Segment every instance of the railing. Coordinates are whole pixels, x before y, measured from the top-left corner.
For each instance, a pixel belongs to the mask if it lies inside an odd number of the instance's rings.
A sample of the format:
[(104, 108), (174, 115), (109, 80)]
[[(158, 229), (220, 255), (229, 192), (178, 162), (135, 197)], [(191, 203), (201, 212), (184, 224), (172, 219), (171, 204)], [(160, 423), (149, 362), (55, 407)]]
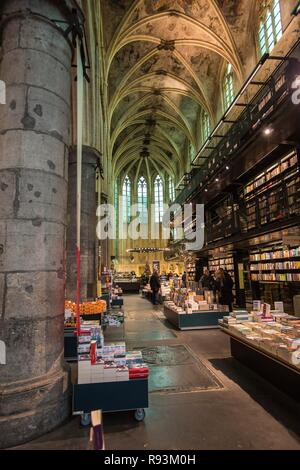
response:
[[(219, 143), (206, 159), (205, 163), (197, 170), (192, 170), (189, 184), (178, 195), (176, 199), (176, 203), (183, 204), (188, 201), (195, 192), (205, 186), (205, 185), (227, 161), (237, 154), (242, 145), (247, 142), (264, 123), (269, 116), (273, 113), (284, 99), (292, 93), (291, 86), (297, 74), (297, 67), (295, 67), (295, 58), (288, 60), (283, 60), (259, 91), (245, 108), (239, 117)], [(296, 47), (296, 45), (293, 49), (292, 53)]]

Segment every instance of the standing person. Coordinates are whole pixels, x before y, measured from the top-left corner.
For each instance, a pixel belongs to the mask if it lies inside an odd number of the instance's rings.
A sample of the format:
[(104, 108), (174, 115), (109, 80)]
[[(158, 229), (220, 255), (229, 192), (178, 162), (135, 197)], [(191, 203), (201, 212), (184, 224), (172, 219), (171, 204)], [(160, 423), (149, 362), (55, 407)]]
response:
[(215, 281), (208, 268), (205, 268), (202, 276), (200, 279), (201, 286), (203, 290), (205, 290), (214, 291), (215, 287)]
[(144, 287), (148, 284), (149, 280), (149, 277), (147, 273), (145, 272), (144, 272), (141, 277), (141, 283), (143, 287), (144, 285)]
[(150, 279), (150, 285), (152, 293), (152, 301), (153, 305), (158, 305), (158, 293), (161, 286), (160, 280), (157, 271), (154, 271)]
[(215, 290), (218, 293), (219, 297), (219, 303), (222, 305), (226, 305), (229, 307), (229, 311), (232, 312), (232, 305), (234, 298), (232, 290), (233, 288), (233, 281), (231, 277), (227, 271), (225, 271), (221, 268), (217, 271), (216, 275)]
[(187, 275), (185, 270), (182, 276), (182, 287), (185, 288), (186, 288), (187, 284)]

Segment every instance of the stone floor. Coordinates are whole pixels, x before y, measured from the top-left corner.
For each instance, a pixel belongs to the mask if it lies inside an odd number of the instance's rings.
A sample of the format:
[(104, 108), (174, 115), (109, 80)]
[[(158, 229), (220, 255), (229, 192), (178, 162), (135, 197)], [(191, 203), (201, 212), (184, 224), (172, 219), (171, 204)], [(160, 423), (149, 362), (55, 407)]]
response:
[[(153, 308), (149, 302), (136, 296), (129, 296), (125, 298), (126, 318), (126, 337), (128, 348), (152, 348), (157, 356), (151, 367), (153, 376), (150, 397), (150, 404), (144, 423), (138, 423), (133, 420), (132, 413), (105, 414), (104, 425), (106, 448), (110, 450), (156, 449), (175, 450), (197, 449), (201, 450), (234, 449), (246, 450), (259, 449), (300, 449), (300, 407), (262, 379), (230, 357), (229, 340), (222, 332), (215, 330), (179, 332), (166, 322), (159, 308)], [(23, 449), (89, 449), (88, 430), (79, 428), (78, 418), (72, 418), (65, 425), (45, 436), (18, 448)], [(166, 346), (182, 346), (174, 349), (179, 356), (179, 365), (172, 362), (172, 348)], [(211, 382), (207, 382), (198, 374), (197, 363), (203, 372), (210, 376)], [(160, 361), (156, 351), (164, 351), (164, 358)], [(158, 374), (156, 367), (163, 367)]]

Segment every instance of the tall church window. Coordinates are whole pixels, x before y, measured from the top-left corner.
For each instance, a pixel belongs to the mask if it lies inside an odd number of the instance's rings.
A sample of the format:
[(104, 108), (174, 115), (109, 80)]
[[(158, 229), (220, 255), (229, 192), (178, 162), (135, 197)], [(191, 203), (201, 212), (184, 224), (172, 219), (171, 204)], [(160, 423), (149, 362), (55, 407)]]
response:
[(282, 25), (280, 4), (280, 0), (274, 0), (266, 4), (262, 13), (259, 28), (259, 38), (260, 54), (262, 55), (266, 53), (271, 51), (282, 35)]
[(172, 203), (175, 199), (175, 187), (173, 178), (170, 175), (169, 180), (169, 199)]
[(211, 126), (210, 119), (209, 115), (205, 112), (203, 112), (202, 115), (201, 123), (202, 133), (202, 141), (205, 142), (206, 142), (211, 132)]
[(131, 222), (130, 221), (131, 213), (131, 181), (130, 179), (127, 175), (124, 180), (122, 191), (122, 195), (123, 215), (123, 221), (127, 223)]
[(228, 64), (227, 68), (226, 69), (224, 80), (223, 89), (224, 107), (225, 111), (228, 109), (233, 101), (234, 97), (233, 73), (233, 71), (232, 64)]
[(148, 205), (148, 192), (147, 183), (144, 177), (140, 177), (138, 181), (137, 193), (138, 197), (138, 207), (139, 217), (140, 223), (147, 223)]
[(162, 222), (164, 208), (163, 207), (163, 183), (161, 177), (157, 175), (154, 182), (154, 195), (155, 215), (155, 222), (158, 223)]

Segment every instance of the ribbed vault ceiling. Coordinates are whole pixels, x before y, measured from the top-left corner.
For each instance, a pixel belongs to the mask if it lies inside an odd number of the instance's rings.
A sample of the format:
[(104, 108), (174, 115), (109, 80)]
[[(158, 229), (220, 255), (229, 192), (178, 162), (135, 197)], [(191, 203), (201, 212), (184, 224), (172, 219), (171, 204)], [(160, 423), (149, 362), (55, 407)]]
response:
[(256, 0), (127, 0), (123, 1), (109, 0), (101, 1), (106, 49), (106, 80), (108, 84), (108, 131), (110, 135), (110, 150), (113, 163), (113, 171), (115, 176), (134, 170), (151, 173), (155, 170), (177, 176), (180, 168), (186, 168), (186, 155), (185, 150), (190, 144), (195, 151), (200, 147), (199, 121), (202, 110), (209, 114), (212, 124), (216, 123), (219, 96), (218, 89), (222, 72), (229, 61), (232, 65), (237, 83), (241, 83), (244, 77), (243, 64), (243, 51), (237, 43), (241, 31), (245, 31), (251, 8)]

